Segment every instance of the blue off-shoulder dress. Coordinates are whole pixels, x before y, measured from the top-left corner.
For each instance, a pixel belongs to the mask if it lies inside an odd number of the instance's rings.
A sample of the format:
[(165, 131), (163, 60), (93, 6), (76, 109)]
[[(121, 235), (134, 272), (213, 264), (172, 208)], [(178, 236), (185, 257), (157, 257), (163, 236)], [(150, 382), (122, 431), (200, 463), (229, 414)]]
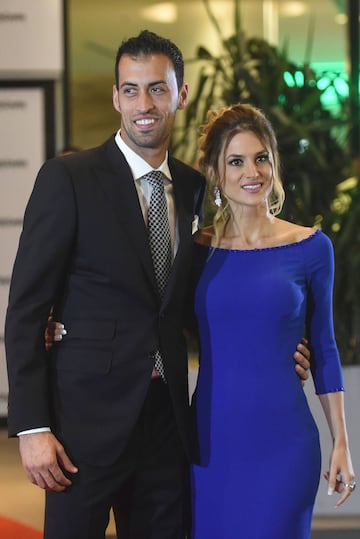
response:
[(312, 373), (317, 394), (343, 390), (342, 373), (333, 331), (332, 310), (332, 292), (334, 268), (332, 243), (319, 229), (308, 238), (297, 243), (271, 248), (251, 250), (232, 250), (194, 245), (194, 275), (196, 280), (195, 305), (200, 345), (200, 366), (197, 387), (192, 402), (197, 424), (200, 465), (192, 465), (193, 524), (192, 539), (305, 539), (310, 537), (311, 518), (320, 476), (321, 459), (318, 431), (294, 366), (293, 353), (306, 331), (312, 346)]

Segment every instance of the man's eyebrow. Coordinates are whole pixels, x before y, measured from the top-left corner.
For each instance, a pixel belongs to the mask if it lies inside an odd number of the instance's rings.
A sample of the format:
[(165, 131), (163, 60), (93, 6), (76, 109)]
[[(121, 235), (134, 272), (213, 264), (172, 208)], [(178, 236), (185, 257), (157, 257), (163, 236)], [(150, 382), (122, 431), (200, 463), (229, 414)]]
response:
[(167, 82), (166, 81), (161, 79), (162, 80), (158, 80), (153, 82), (148, 85), (151, 86), (152, 86), (160, 84), (167, 84)]
[[(161, 79), (161, 80), (152, 81), (146, 85), (150, 87), (155, 86), (161, 84), (167, 84), (167, 82), (166, 81)], [(119, 87), (129, 86), (134, 87), (138, 87), (139, 85), (140, 84), (133, 82), (129, 81), (125, 81), (119, 85), (121, 86)]]
[(134, 87), (139, 86), (135, 83), (129, 82), (130, 81), (126, 81), (122, 83), (121, 82), (120, 87), (127, 86), (132, 86)]

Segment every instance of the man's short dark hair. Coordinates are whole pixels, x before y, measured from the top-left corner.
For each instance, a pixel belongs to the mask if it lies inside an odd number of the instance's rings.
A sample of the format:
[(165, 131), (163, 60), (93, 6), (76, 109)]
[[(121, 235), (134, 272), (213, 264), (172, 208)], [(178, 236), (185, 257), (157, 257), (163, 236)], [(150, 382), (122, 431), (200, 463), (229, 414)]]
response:
[(123, 55), (127, 55), (136, 58), (140, 56), (149, 56), (155, 54), (162, 54), (168, 57), (171, 61), (174, 67), (178, 88), (180, 91), (184, 78), (184, 62), (182, 54), (179, 48), (170, 40), (147, 30), (143, 30), (137, 37), (133, 37), (123, 41), (119, 48), (116, 56), (115, 69), (115, 75), (116, 87), (119, 88), (119, 71), (118, 67), (120, 59)]

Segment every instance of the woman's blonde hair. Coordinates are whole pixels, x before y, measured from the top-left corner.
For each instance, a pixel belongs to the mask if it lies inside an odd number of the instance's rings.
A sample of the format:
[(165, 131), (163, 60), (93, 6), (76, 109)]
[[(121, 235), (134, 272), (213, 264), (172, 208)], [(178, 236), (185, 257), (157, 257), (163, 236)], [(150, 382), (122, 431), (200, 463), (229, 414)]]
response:
[(202, 128), (202, 132), (199, 141), (200, 153), (199, 166), (207, 177), (211, 194), (216, 193), (220, 190), (222, 204), (216, 211), (213, 222), (217, 241), (221, 235), (230, 215), (230, 210), (225, 195), (221, 193), (224, 179), (220, 177), (219, 162), (221, 155), (225, 160), (225, 153), (230, 142), (236, 134), (250, 131), (261, 141), (269, 155), (269, 160), (272, 166), (273, 178), (273, 187), (268, 199), (268, 212), (274, 216), (280, 213), (285, 199), (285, 195), (280, 175), (280, 169), (279, 156), (276, 137), (273, 129), (269, 121), (261, 110), (249, 104), (236, 104), (217, 111), (208, 111), (207, 123)]

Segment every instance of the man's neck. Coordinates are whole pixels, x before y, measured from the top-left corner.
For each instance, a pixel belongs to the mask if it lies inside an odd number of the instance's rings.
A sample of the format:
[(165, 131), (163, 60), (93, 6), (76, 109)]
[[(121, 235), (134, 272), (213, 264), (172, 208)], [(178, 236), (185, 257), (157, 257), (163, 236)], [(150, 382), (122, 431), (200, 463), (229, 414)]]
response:
[(120, 131), (120, 136), (123, 142), (135, 153), (142, 159), (148, 163), (153, 169), (157, 169), (163, 162), (167, 156), (167, 146), (163, 145), (162, 147), (158, 148), (154, 148), (140, 147), (133, 144), (132, 141), (127, 139)]

